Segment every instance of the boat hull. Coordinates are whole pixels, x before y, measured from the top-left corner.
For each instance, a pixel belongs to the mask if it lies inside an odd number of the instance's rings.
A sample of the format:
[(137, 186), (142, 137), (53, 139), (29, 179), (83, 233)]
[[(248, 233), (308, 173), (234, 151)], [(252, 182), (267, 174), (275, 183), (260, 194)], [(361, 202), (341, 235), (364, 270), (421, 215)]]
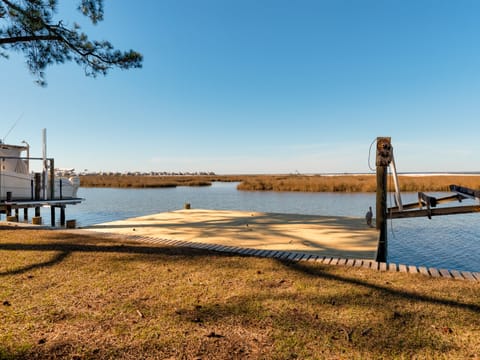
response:
[(2, 171), (0, 175), (0, 200), (7, 200), (7, 193), (11, 193), (11, 199), (22, 200), (33, 199), (32, 184), (32, 179), (30, 175), (26, 174), (22, 174), (14, 172), (8, 171)]
[[(21, 174), (8, 171), (0, 172), (0, 201), (4, 201), (8, 199), (7, 194), (11, 192), (11, 200), (35, 200), (35, 193), (34, 182), (32, 176), (28, 174)], [(64, 199), (77, 198), (77, 192), (80, 185), (79, 177), (74, 176), (69, 178), (61, 177), (56, 177), (54, 180), (54, 191), (53, 198), (50, 189), (50, 182), (48, 179), (45, 193), (44, 195), (41, 189), (40, 195), (40, 199)]]

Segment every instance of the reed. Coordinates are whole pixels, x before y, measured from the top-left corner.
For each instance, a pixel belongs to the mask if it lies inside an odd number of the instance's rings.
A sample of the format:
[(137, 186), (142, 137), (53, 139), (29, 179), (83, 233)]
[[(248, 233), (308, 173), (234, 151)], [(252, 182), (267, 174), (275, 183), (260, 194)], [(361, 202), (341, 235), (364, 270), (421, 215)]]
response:
[[(240, 182), (237, 190), (254, 191), (285, 191), (308, 192), (376, 192), (376, 177), (374, 173), (369, 175), (337, 175), (333, 176), (319, 175), (306, 176), (302, 175), (177, 175), (173, 176), (121, 175), (81, 175), (81, 186), (86, 187), (146, 188), (154, 188), (184, 186), (210, 186), (214, 181), (229, 182)], [(425, 191), (435, 192), (440, 191), (449, 191), (449, 184), (455, 184), (480, 190), (480, 175), (452, 175), (446, 176), (432, 175), (430, 176), (399, 176), (400, 191), (404, 192)], [(393, 190), (393, 181), (390, 175), (389, 186)]]
[(126, 188), (164, 188), (180, 186), (210, 186), (213, 181), (239, 181), (239, 179), (233, 176), (199, 175), (186, 175), (164, 176), (134, 175), (82, 175), (80, 177), (81, 187), (103, 187)]
[[(242, 183), (237, 186), (238, 190), (265, 191), (288, 191), (311, 192), (376, 192), (376, 175), (349, 175), (327, 176), (316, 175), (314, 176), (293, 176), (253, 176), (243, 179)], [(400, 191), (404, 192), (423, 191), (428, 191), (432, 192), (441, 191), (449, 191), (449, 184), (455, 184), (472, 188), (480, 189), (480, 176), (466, 176), (462, 175), (442, 176), (399, 176)], [(389, 180), (389, 188), (394, 189), (393, 179), (390, 175)]]

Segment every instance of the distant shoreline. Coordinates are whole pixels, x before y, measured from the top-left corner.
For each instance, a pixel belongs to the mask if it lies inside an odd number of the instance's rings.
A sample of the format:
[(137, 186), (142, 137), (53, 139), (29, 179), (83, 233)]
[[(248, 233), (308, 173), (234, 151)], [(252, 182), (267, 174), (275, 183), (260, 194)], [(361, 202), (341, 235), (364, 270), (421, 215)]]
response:
[[(294, 175), (289, 174), (283, 175), (169, 175), (165, 176), (143, 175), (80, 175), (81, 187), (132, 188), (164, 188), (180, 186), (209, 186), (214, 182), (239, 182), (238, 190), (251, 191), (275, 191), (320, 192), (376, 192), (376, 175), (372, 174), (348, 174)], [(426, 191), (449, 191), (449, 185), (454, 184), (475, 189), (480, 189), (480, 173), (404, 173), (399, 175), (400, 190), (405, 192)]]

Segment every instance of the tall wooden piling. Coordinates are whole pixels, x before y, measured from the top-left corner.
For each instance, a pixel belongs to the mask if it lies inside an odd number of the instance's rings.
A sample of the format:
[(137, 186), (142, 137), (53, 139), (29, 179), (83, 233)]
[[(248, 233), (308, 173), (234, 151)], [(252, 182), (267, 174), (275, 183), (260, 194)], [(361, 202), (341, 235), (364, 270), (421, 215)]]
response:
[(54, 192), (55, 185), (54, 187), (55, 181), (54, 160), (53, 157), (51, 160), (50, 158), (50, 165), (49, 169), (50, 171), (49, 178), (49, 182), (50, 192), (49, 197), (50, 199), (54, 199), (55, 197), (55, 190)]
[(65, 226), (65, 206), (60, 206), (60, 224), (62, 227)]
[[(12, 209), (11, 205), (7, 205), (6, 210), (6, 216), (12, 216)], [(6, 193), (6, 200), (7, 202), (11, 202), (12, 200), (12, 192), (8, 191)]]
[(55, 227), (55, 206), (51, 206), (51, 226), (54, 227)]
[[(35, 179), (34, 186), (35, 186), (34, 191), (34, 200), (38, 201), (40, 198), (42, 183), (41, 177), (41, 173), (35, 173), (35, 176), (34, 174)], [(40, 207), (36, 206), (35, 209), (35, 217), (40, 217)]]
[(377, 181), (376, 196), (376, 228), (380, 231), (379, 238), (376, 259), (377, 262), (386, 262), (387, 258), (387, 168), (390, 163), (392, 158), (391, 153), (392, 155), (391, 138), (389, 137), (378, 137), (377, 140), (376, 165), (376, 177)]

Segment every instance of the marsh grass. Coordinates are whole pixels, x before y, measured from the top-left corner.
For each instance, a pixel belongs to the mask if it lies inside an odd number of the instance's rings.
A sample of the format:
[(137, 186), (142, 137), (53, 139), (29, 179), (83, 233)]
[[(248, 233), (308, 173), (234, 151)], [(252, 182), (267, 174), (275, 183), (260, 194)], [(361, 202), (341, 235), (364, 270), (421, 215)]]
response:
[[(256, 191), (288, 191), (311, 192), (376, 192), (376, 175), (340, 175), (336, 176), (314, 175), (310, 176), (294, 175), (189, 175), (167, 176), (140, 176), (118, 175), (83, 175), (81, 179), (81, 186), (86, 187), (150, 188), (161, 187), (192, 186), (210, 186), (214, 181), (231, 182), (241, 182), (237, 187), (239, 190)], [(449, 184), (455, 184), (480, 190), (480, 176), (476, 175), (466, 176), (459, 175), (449, 176), (399, 176), (400, 190), (405, 192), (420, 191), (449, 191)], [(390, 176), (389, 183), (393, 189), (393, 181)]]
[[(293, 175), (289, 176), (277, 176), (269, 175), (267, 176), (252, 176), (244, 178), (238, 186), (238, 190), (271, 191), (290, 191), (313, 192), (376, 192), (376, 175), (366, 175), (310, 176)], [(469, 176), (456, 175), (454, 176), (399, 176), (400, 189), (402, 192), (423, 191), (449, 191), (449, 185), (454, 184), (476, 189), (480, 189), (480, 176), (475, 175)], [(390, 187), (393, 189), (393, 180), (390, 175), (389, 180)]]
[(97, 187), (134, 188), (164, 188), (180, 186), (210, 186), (216, 177), (208, 176), (145, 176), (140, 175), (136, 176), (130, 175), (82, 175), (80, 177), (81, 187)]
[(63, 358), (74, 359), (166, 359), (254, 359), (333, 358), (337, 359), (422, 358), (471, 358), (480, 353), (480, 315), (479, 284), (474, 282), (427, 278), (423, 276), (305, 263), (297, 263), (154, 245), (98, 235), (40, 230), (22, 230), (7, 228), (0, 230), (0, 359)]

